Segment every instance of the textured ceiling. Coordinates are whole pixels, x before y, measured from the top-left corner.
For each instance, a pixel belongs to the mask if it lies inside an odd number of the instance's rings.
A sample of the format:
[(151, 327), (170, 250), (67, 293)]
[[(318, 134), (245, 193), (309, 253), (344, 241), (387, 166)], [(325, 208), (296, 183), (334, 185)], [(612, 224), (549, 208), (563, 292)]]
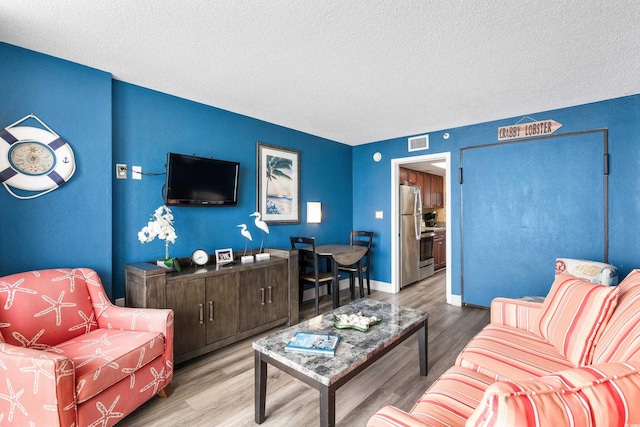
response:
[(288, 0), (253, 1), (243, 0), (145, 0), (1, 0), (0, 5), (0, 41), (38, 51), (112, 73), (113, 78), (352, 145), (432, 131), (640, 93), (640, 8), (636, 0), (526, 0), (522, 1), (414, 0)]

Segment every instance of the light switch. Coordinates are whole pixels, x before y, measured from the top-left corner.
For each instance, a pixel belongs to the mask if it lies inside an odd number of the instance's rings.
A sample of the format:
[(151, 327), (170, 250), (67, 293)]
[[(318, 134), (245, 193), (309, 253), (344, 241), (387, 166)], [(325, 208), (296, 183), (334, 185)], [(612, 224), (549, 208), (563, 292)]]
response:
[(383, 219), (383, 211), (375, 211), (375, 218), (378, 219)]
[(137, 180), (141, 180), (142, 178), (142, 173), (141, 166), (132, 166), (132, 179)]

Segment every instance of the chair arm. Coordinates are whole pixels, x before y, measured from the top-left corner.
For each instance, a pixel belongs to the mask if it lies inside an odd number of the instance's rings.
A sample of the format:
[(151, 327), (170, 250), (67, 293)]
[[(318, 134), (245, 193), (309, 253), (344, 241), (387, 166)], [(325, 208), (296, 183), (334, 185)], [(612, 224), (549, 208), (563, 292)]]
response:
[(167, 383), (171, 380), (173, 369), (174, 316), (173, 309), (138, 308), (120, 307), (109, 303), (107, 306), (103, 304), (96, 308), (96, 315), (99, 328), (128, 330), (133, 331), (156, 332), (162, 333), (165, 338), (165, 348), (163, 355), (166, 364), (167, 372), (171, 373), (167, 379)]
[(593, 365), (570, 369), (541, 377), (515, 381), (500, 381), (493, 384), (487, 389), (478, 407), (468, 420), (465, 426), (497, 426), (530, 425), (531, 421), (536, 420), (538, 425), (568, 426), (572, 425), (589, 427), (620, 426), (637, 425), (640, 421), (640, 408), (637, 404), (640, 400), (640, 362), (617, 362)]
[(167, 336), (169, 328), (173, 329), (173, 310), (169, 309), (141, 308), (120, 307), (115, 305), (111, 305), (100, 313), (97, 313), (98, 328), (118, 329), (134, 331), (155, 332), (160, 332)]
[(76, 421), (75, 380), (75, 372), (73, 362), (66, 357), (50, 352), (15, 346), (7, 343), (0, 343), (0, 414), (4, 415), (4, 423), (15, 425), (34, 425), (67, 426), (73, 425)]
[(508, 298), (503, 298), (499, 297), (494, 299), (491, 304), (490, 315), (492, 324), (496, 324), (513, 327), (535, 333), (538, 331), (538, 327), (542, 303), (528, 301)]
[(396, 427), (400, 426), (407, 427), (427, 427), (431, 424), (428, 424), (416, 417), (404, 411), (393, 406), (385, 406), (373, 415), (367, 422), (367, 427)]

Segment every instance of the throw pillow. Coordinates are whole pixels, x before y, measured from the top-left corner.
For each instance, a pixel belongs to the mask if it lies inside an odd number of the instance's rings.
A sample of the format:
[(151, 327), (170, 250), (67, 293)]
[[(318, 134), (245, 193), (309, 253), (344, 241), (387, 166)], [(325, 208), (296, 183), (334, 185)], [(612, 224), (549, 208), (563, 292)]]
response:
[(619, 285), (619, 295), (616, 308), (610, 319), (602, 332), (594, 349), (592, 363), (613, 362), (635, 360), (640, 360), (640, 270), (636, 269), (629, 274)]
[(543, 377), (521, 380), (516, 382), (504, 381), (497, 382), (488, 387), (479, 405), (466, 423), (467, 427), (555, 426), (553, 427), (568, 426), (601, 427), (637, 425), (640, 421), (640, 410), (637, 403), (640, 398), (640, 361), (627, 363), (611, 363), (581, 367), (563, 371)]
[(557, 276), (541, 308), (541, 313), (539, 325), (539, 335), (548, 341), (565, 357), (576, 366), (581, 366), (591, 363), (593, 348), (600, 334), (610, 317), (616, 305), (618, 294), (618, 288), (597, 285), (565, 273)]

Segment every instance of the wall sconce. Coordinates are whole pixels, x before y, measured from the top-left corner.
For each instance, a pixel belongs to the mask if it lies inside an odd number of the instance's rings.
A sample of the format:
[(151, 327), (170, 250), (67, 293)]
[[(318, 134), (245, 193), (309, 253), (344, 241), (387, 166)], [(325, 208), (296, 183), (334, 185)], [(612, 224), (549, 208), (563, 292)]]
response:
[(307, 202), (307, 223), (321, 223), (322, 212), (321, 209), (321, 202)]

